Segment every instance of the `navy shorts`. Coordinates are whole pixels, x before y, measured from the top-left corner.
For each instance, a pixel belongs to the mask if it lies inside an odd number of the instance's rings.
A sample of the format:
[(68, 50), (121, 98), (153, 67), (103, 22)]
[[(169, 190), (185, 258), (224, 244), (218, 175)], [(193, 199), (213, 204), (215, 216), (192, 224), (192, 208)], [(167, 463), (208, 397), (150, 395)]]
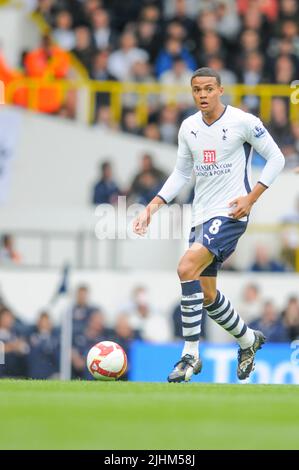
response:
[(198, 226), (192, 227), (189, 239), (189, 247), (195, 242), (199, 243), (206, 247), (209, 251), (215, 255), (215, 256), (212, 262), (201, 274), (201, 276), (216, 276), (217, 272), (221, 265), (235, 250), (238, 241), (245, 231), (247, 227), (247, 220), (246, 222), (227, 217), (219, 216), (211, 219)]

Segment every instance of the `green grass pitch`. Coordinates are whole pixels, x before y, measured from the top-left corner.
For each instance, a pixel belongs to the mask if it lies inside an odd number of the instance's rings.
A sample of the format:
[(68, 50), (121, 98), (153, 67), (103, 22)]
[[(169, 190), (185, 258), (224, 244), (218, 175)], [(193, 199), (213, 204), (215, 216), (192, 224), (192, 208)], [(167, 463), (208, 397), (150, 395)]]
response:
[(0, 449), (7, 449), (150, 449), (175, 449), (299, 449), (299, 390), (298, 386), (259, 385), (178, 384), (107, 382), (58, 382), (24, 381), (0, 381)]

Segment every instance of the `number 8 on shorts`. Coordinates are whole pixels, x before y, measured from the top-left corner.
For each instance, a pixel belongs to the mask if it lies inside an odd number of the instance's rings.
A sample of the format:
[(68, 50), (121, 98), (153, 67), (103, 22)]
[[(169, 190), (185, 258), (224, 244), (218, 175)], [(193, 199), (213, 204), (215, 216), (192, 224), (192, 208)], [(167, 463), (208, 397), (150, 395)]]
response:
[(209, 232), (214, 235), (218, 233), (221, 225), (222, 225), (222, 221), (219, 219), (214, 219), (210, 227), (209, 228)]

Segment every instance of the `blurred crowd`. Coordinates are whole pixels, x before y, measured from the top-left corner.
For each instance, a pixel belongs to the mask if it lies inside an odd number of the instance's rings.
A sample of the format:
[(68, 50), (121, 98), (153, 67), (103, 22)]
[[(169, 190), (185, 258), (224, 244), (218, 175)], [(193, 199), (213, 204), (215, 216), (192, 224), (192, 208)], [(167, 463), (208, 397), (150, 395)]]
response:
[[(123, 347), (127, 354), (130, 362), (130, 348), (133, 340), (156, 342), (165, 342), (173, 340), (182, 340), (180, 305), (179, 298), (177, 305), (170, 307), (170, 312), (167, 316), (158, 310), (152, 305), (148, 290), (145, 286), (138, 285), (134, 288), (128, 301), (119, 306), (117, 315), (111, 326), (111, 319), (101, 307), (93, 304), (90, 299), (89, 289), (87, 285), (80, 285), (77, 289), (71, 307), (73, 331), (72, 336), (72, 379), (92, 379), (86, 367), (86, 357), (90, 348), (100, 341), (107, 340), (115, 341)], [(44, 379), (57, 378), (60, 370), (60, 355), (61, 333), (59, 326), (54, 324), (49, 311), (42, 311), (34, 325), (28, 325), (15, 316), (2, 300), (0, 304), (0, 342), (4, 344), (5, 364), (0, 366), (0, 377), (26, 377), (34, 379)], [(247, 321), (252, 328), (263, 331), (269, 342), (280, 343), (286, 343), (299, 338), (299, 299), (296, 295), (289, 297), (281, 312), (271, 300), (265, 299), (256, 284), (249, 284), (244, 287), (239, 303), (236, 307), (241, 316)], [(209, 340), (208, 325), (210, 321), (205, 314), (203, 318), (202, 341)], [(127, 379), (128, 374), (123, 378)]]
[(132, 179), (127, 188), (121, 188), (114, 175), (112, 164), (108, 159), (100, 164), (98, 179), (95, 184), (92, 190), (91, 201), (93, 205), (104, 204), (116, 204), (118, 196), (122, 195), (128, 197), (128, 203), (137, 203), (147, 205), (159, 191), (166, 180), (168, 176), (166, 173), (155, 164), (153, 156), (149, 153), (145, 153), (141, 156), (140, 163), (140, 167)]
[[(167, 0), (38, 0), (36, 9), (43, 17), (50, 28), (51, 33), (42, 38), (40, 47), (32, 51), (24, 51), (21, 62), (22, 76), (65, 78), (70, 76), (70, 56), (75, 57), (85, 68), (90, 79), (99, 81), (134, 82), (139, 84), (153, 82), (169, 85), (188, 85), (193, 71), (200, 66), (209, 66), (218, 71), (225, 86), (240, 83), (251, 85), (267, 83), (288, 85), (299, 76), (299, 3), (294, 0)], [(120, 122), (116, 122), (112, 113), (109, 92), (96, 93), (94, 124), (105, 129), (119, 129), (129, 133), (173, 144), (177, 142), (177, 132), (180, 122), (194, 110), (190, 93), (182, 93), (170, 104), (165, 96), (152, 95), (148, 97), (149, 119), (147, 125), (141, 125), (136, 112), (137, 96), (133, 93), (126, 93), (122, 98), (122, 114)], [(274, 137), (281, 146), (287, 160), (286, 169), (299, 166), (299, 123), (289, 123), (288, 98), (277, 97), (272, 100), (271, 120), (267, 123)], [(75, 91), (62, 94), (53, 84), (40, 89), (39, 98), (41, 110), (72, 118), (75, 116)], [(245, 95), (241, 107), (253, 113), (259, 113), (259, 97)], [(17, 72), (10, 72), (0, 56), (0, 74), (4, 82), (17, 77)], [(28, 90), (18, 90), (17, 103), (25, 105), (29, 101)], [(228, 97), (223, 97), (226, 103), (230, 102)]]

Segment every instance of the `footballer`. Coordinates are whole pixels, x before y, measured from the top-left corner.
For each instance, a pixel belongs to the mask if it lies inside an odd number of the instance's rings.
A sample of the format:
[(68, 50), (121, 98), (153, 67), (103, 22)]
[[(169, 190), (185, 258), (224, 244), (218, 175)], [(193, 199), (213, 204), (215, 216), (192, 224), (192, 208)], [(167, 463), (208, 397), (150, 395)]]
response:
[[(254, 368), (254, 356), (266, 340), (263, 334), (248, 327), (225, 294), (217, 289), (217, 272), (222, 264), (235, 250), (238, 240), (246, 230), (251, 209), (262, 194), (271, 184), (284, 167), (284, 156), (258, 117), (229, 105), (225, 106), (221, 100), (223, 90), (219, 74), (212, 69), (204, 67), (194, 71), (191, 80), (192, 94), (198, 111), (183, 121), (178, 134), (178, 153), (175, 168), (157, 195), (141, 213), (134, 222), (134, 232), (142, 236), (145, 232), (153, 214), (162, 206), (173, 200), (185, 184), (190, 181), (193, 170), (196, 178), (194, 198), (192, 206), (192, 222), (188, 249), (182, 257), (178, 266), (178, 274), (182, 287), (181, 308), (181, 316), (184, 345), (181, 357), (168, 376), (168, 382), (180, 382), (190, 380), (191, 376), (201, 371), (202, 363), (199, 353), (199, 341), (203, 308), (207, 311), (208, 315), (235, 338), (239, 345), (237, 375), (240, 380), (246, 379)], [(257, 184), (251, 188), (251, 161), (253, 148), (267, 161)]]

